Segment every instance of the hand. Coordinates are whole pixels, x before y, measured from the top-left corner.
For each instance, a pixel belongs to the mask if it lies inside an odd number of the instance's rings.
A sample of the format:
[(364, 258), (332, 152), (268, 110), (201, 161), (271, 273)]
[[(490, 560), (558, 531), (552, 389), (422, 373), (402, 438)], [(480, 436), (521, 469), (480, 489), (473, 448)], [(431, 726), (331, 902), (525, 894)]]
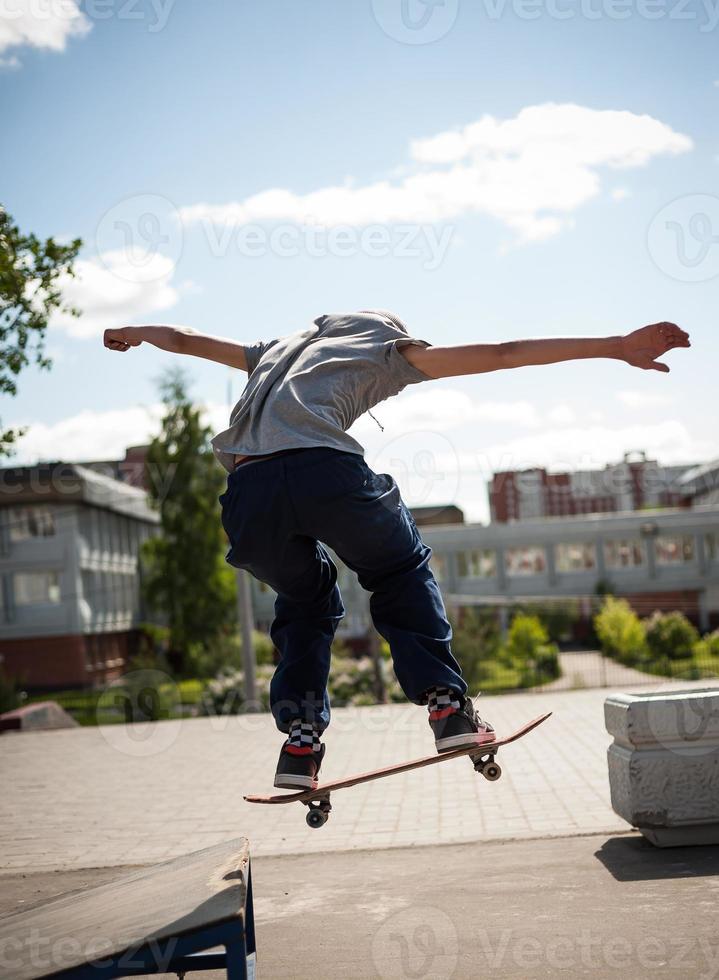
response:
[(130, 327), (124, 327), (122, 328), (109, 328), (104, 331), (104, 346), (111, 350), (126, 351), (131, 347), (139, 346), (143, 341), (135, 335), (136, 328)]
[(655, 359), (672, 349), (678, 347), (690, 347), (689, 335), (675, 324), (670, 322), (660, 322), (633, 331), (620, 339), (620, 357), (632, 366), (644, 369), (653, 369), (666, 373), (671, 370), (668, 365)]

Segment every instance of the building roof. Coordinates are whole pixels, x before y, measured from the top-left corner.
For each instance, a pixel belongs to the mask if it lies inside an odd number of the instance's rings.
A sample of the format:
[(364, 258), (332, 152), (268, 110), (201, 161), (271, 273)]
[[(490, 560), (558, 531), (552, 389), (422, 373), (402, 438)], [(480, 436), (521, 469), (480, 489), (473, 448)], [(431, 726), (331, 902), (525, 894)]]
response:
[(159, 523), (159, 514), (149, 506), (147, 494), (143, 489), (132, 486), (77, 463), (68, 463), (57, 461), (28, 466), (0, 468), (0, 507), (20, 504), (53, 503), (74, 503), (81, 502), (153, 524)]
[(692, 494), (710, 491), (719, 487), (719, 459), (718, 459), (692, 467), (680, 478), (678, 482), (687, 493)]

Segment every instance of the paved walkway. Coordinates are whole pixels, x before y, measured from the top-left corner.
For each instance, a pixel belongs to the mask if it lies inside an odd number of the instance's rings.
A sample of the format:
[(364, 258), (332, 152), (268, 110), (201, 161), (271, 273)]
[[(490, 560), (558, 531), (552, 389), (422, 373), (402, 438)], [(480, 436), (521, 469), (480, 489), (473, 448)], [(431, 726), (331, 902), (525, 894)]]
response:
[(651, 685), (652, 689), (662, 681), (658, 676), (636, 670), (611, 659), (603, 657), (600, 652), (583, 650), (559, 653), (561, 676), (556, 680), (542, 686), (543, 691), (561, 691), (610, 686), (614, 689), (640, 685)]
[[(309, 830), (300, 805), (265, 807), (244, 803), (242, 793), (269, 791), (281, 739), (268, 715), (174, 721), (141, 727), (115, 726), (2, 736), (0, 743), (0, 868), (84, 868), (151, 863), (241, 835), (251, 838), (254, 855), (283, 855), (385, 847), (625, 831), (628, 826), (610, 810), (603, 708), (606, 690), (481, 698), (481, 712), (505, 733), (542, 712), (553, 709), (555, 715), (539, 729), (500, 753), (505, 775), (495, 784), (478, 777), (467, 760), (461, 759), (352, 788), (335, 795), (332, 817), (322, 830)], [(409, 705), (337, 710), (326, 738), (328, 752), (324, 774), (329, 779), (428, 754), (433, 747), (424, 709)]]

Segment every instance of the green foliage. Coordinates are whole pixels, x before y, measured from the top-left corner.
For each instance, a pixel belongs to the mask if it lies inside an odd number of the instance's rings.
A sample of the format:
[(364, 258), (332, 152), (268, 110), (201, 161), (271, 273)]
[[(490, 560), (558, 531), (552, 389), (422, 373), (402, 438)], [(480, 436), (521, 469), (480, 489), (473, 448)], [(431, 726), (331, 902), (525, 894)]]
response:
[(719, 629), (711, 633), (706, 635), (696, 644), (695, 651), (695, 656), (698, 662), (710, 662), (715, 661), (719, 664)]
[(524, 603), (515, 608), (515, 615), (521, 613), (536, 617), (544, 627), (548, 635), (548, 641), (559, 642), (571, 638), (573, 626), (580, 620), (580, 610), (578, 601), (569, 599), (554, 602), (538, 603), (540, 602)]
[[(47, 325), (53, 314), (59, 311), (72, 315), (80, 313), (62, 302), (62, 288), (68, 277), (73, 276), (73, 265), (82, 243), (79, 238), (67, 245), (60, 245), (51, 238), (42, 241), (32, 234), (23, 235), (5, 210), (0, 206), (0, 393), (12, 396), (17, 394), (17, 375), (33, 362), (42, 369), (49, 369), (51, 362), (44, 354), (44, 344)], [(3, 429), (0, 425), (0, 457), (12, 455), (18, 438), (28, 429)]]
[(518, 614), (513, 619), (509, 629), (505, 649), (505, 656), (513, 666), (519, 668), (523, 682), (522, 686), (532, 686), (558, 677), (560, 672), (556, 646), (549, 642), (549, 634), (546, 627), (537, 616)]
[(200, 663), (204, 667), (201, 651), (205, 649), (208, 669), (230, 651), (223, 645), (224, 629), (236, 621), (236, 587), (234, 571), (224, 560), (227, 545), (219, 516), (218, 497), (224, 488), (224, 474), (216, 462), (210, 446), (210, 430), (201, 424), (199, 410), (192, 405), (187, 393), (185, 375), (174, 369), (162, 378), (160, 386), (165, 409), (160, 436), (152, 441), (147, 458), (148, 470), (153, 478), (149, 494), (150, 501), (160, 512), (162, 535), (145, 542), (142, 554), (142, 580), (144, 595), (150, 607), (165, 616), (169, 631), (167, 658), (174, 671), (182, 675)]
[[(199, 707), (202, 715), (233, 715), (245, 713), (247, 706), (245, 701), (244, 674), (241, 669), (225, 668), (219, 672), (217, 676), (206, 684)], [(259, 665), (256, 670), (257, 699), (262, 710), (269, 711), (269, 688), (274, 669), (271, 665)], [(251, 706), (256, 710), (258, 704)]]
[(450, 617), (453, 630), (452, 650), (461, 667), (470, 690), (475, 691), (486, 687), (493, 675), (493, 663), (500, 661), (501, 641), (499, 625), (494, 611), (477, 607), (464, 607), (460, 617)]
[(645, 634), (650, 654), (653, 659), (666, 658), (670, 660), (685, 660), (691, 658), (695, 647), (699, 640), (698, 632), (685, 615), (678, 611), (663, 613), (657, 611), (650, 617), (644, 621)]
[(9, 677), (0, 669), (0, 714), (14, 709), (20, 706), (21, 702), (21, 698), (20, 693), (17, 687), (17, 683), (14, 679)]
[[(242, 669), (243, 663), (242, 639), (238, 630), (232, 628), (222, 630), (215, 636), (203, 642), (193, 643), (188, 646), (186, 669), (187, 673), (200, 678), (211, 678), (223, 671), (238, 671)], [(252, 642), (256, 665), (272, 665), (274, 660), (274, 646), (268, 635), (259, 631), (252, 631)]]
[(633, 665), (646, 658), (647, 646), (644, 628), (639, 618), (626, 600), (607, 596), (601, 608), (594, 618), (594, 627), (604, 653), (627, 665)]

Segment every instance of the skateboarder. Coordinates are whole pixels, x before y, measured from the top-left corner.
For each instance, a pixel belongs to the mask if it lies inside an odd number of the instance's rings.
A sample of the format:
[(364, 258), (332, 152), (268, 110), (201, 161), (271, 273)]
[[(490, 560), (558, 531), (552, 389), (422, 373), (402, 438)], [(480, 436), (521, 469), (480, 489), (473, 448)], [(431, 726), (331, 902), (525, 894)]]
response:
[(213, 437), (213, 451), (228, 473), (226, 490), (220, 497), (222, 522), (231, 545), (225, 559), (233, 566), (248, 570), (277, 593), (270, 635), (281, 657), (270, 686), (271, 708), (278, 728), (285, 736), (273, 784), (282, 788), (314, 788), (324, 754), (321, 737), (331, 718), (327, 687), (332, 639), (344, 612), (334, 564), (325, 546), (330, 546), (371, 594), (370, 609), (375, 628), (389, 643), (397, 678), (409, 701), (427, 705), (437, 751), (449, 751), (483, 738), (489, 743), (494, 737), (493, 727), (478, 716), (450, 646), (452, 634), (438, 585), (429, 566), (430, 553), (391, 475), (373, 472), (363, 458), (364, 449), (346, 431), (358, 417), (411, 384), (447, 377), (586, 358), (614, 358), (643, 369), (670, 370), (656, 359), (674, 347), (690, 347), (688, 335), (673, 323), (657, 323), (618, 337), (523, 340), (508, 343), (441, 346), (411, 337), (399, 317), (382, 311), (321, 315), (306, 329), (280, 338), (248, 344), (169, 326), (133, 326), (105, 331), (105, 347), (123, 352), (145, 340), (164, 350), (208, 358), (249, 372), (248, 382), (230, 417), (229, 427)]

